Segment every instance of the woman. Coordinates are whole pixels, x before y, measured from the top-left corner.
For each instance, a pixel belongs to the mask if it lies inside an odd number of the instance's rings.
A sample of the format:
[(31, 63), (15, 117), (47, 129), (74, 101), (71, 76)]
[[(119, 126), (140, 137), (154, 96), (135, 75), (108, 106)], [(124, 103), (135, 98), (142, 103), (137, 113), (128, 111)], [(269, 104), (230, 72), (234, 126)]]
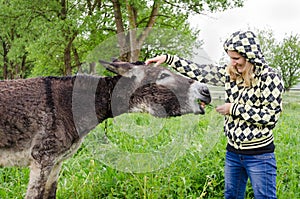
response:
[(276, 161), (274, 155), (275, 146), (272, 130), (275, 126), (282, 110), (282, 95), (284, 88), (282, 80), (279, 74), (267, 64), (261, 51), (257, 37), (250, 31), (243, 32), (239, 31), (232, 34), (224, 43), (224, 48), (230, 59), (230, 63), (222, 67), (218, 67), (211, 65), (199, 65), (176, 56), (168, 55), (163, 55), (147, 60), (146, 65), (155, 62), (157, 64), (166, 63), (170, 65), (179, 72), (191, 78), (208, 84), (225, 87), (225, 104), (217, 107), (216, 111), (225, 116), (224, 129), (227, 140), (225, 167), (225, 198), (244, 198), (247, 180), (250, 178), (255, 198), (259, 199), (276, 198)]

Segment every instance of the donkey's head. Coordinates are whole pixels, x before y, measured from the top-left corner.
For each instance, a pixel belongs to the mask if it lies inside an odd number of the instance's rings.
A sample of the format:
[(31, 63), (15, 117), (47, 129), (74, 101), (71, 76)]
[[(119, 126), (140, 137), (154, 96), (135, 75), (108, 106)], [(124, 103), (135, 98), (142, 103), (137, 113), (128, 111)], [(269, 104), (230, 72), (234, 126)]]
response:
[(210, 93), (206, 85), (197, 81), (188, 78), (170, 71), (166, 68), (162, 67), (155, 67), (147, 66), (142, 62), (131, 63), (116, 61), (110, 63), (102, 61), (100, 61), (107, 69), (117, 74), (122, 76), (114, 88), (112, 96), (112, 108), (113, 114), (118, 115), (123, 112), (147, 112), (155, 116), (163, 117), (172, 116), (177, 116), (190, 113), (200, 114), (204, 114), (204, 108), (200, 105), (204, 103), (208, 105), (211, 101)]

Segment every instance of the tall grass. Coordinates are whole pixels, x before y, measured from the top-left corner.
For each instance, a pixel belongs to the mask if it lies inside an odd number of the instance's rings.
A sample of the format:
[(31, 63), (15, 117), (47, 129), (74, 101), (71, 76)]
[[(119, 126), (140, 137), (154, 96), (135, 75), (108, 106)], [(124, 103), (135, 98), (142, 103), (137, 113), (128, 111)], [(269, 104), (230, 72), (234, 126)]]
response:
[[(72, 198), (88, 199), (103, 198), (140, 198), (145, 199), (170, 198), (223, 198), (224, 180), (224, 171), (223, 173), (226, 141), (222, 131), (222, 123), (220, 128), (208, 129), (210, 125), (217, 123), (220, 117), (213, 110), (209, 110), (207, 115), (203, 116), (192, 129), (184, 125), (189, 125), (188, 121), (183, 121), (178, 118), (171, 122), (166, 122), (167, 127), (160, 127), (158, 134), (140, 136), (136, 134), (127, 135), (121, 132), (123, 127), (114, 125), (112, 120), (98, 126), (86, 139), (79, 151), (71, 158), (64, 162), (60, 176), (57, 195), (59, 199)], [(277, 182), (278, 198), (300, 198), (300, 156), (299, 152), (300, 146), (299, 126), (300, 114), (300, 103), (290, 101), (284, 104), (284, 110), (277, 126), (274, 131), (278, 172)], [(0, 168), (0, 198), (24, 198), (30, 170), (26, 168), (14, 168)], [(147, 162), (140, 159), (129, 161), (113, 153), (107, 156), (98, 153), (104, 152), (100, 146), (106, 146), (106, 139), (112, 142), (124, 151), (157, 154), (156, 151), (163, 151), (160, 158), (151, 159)], [(138, 125), (150, 123), (146, 116), (136, 116), (135, 121)], [(132, 167), (143, 165), (134, 172), (120, 163), (130, 163)], [(187, 137), (175, 132), (186, 128), (191, 135)], [(247, 189), (247, 199), (253, 198), (253, 192), (249, 183)], [(162, 166), (155, 164), (155, 160), (160, 161)], [(180, 122), (184, 126), (176, 126)], [(169, 145), (175, 140), (175, 145)], [(111, 155), (116, 155), (115, 160)]]

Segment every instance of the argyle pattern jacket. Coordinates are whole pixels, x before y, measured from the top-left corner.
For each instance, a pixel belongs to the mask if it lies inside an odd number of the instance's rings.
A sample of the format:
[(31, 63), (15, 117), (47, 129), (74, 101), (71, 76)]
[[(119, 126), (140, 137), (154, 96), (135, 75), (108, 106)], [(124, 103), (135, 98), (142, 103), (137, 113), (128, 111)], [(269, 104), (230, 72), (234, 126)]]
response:
[(259, 70), (256, 70), (255, 77), (251, 87), (242, 87), (243, 80), (237, 81), (231, 81), (226, 69), (227, 66), (222, 67), (218, 67), (214, 65), (200, 65), (176, 56), (167, 55), (166, 63), (170, 65), (175, 69), (182, 74), (198, 81), (212, 85), (225, 87), (225, 102), (233, 104), (230, 111), (230, 114), (225, 116), (224, 132), (228, 139), (228, 144), (238, 150), (250, 150), (264, 147), (272, 143), (274, 139), (272, 130), (277, 122), (282, 108), (282, 94), (284, 89), (281, 77), (271, 68), (266, 65), (262, 66)]

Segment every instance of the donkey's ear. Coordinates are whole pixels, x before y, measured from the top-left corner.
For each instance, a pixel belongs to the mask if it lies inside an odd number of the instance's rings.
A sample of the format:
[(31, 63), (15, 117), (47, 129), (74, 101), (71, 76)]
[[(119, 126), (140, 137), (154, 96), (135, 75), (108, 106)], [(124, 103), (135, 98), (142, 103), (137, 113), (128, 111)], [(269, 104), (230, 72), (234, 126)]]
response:
[(114, 73), (118, 74), (122, 76), (130, 77), (134, 74), (132, 74), (132, 69), (137, 66), (128, 62), (124, 62), (118, 61), (108, 62), (101, 60), (99, 60), (99, 64), (100, 63), (108, 70)]

